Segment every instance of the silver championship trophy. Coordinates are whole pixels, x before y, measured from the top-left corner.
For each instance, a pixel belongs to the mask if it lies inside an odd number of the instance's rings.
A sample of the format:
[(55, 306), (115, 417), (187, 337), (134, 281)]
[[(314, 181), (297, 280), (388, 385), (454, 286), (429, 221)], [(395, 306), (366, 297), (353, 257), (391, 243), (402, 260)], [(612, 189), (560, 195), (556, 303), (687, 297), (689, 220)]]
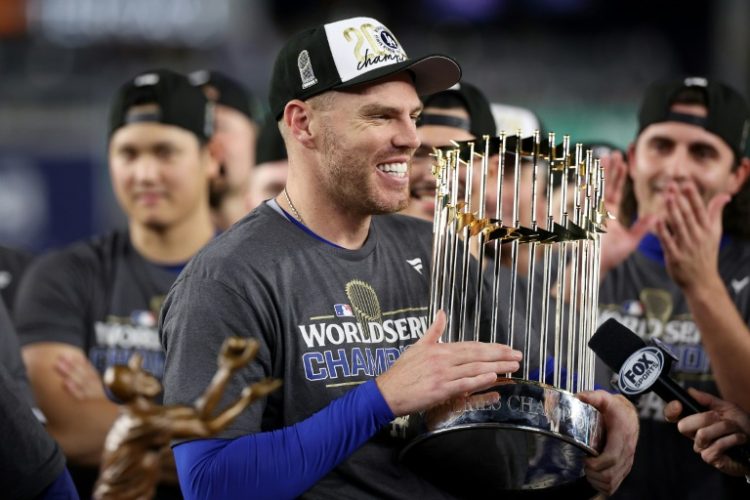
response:
[(597, 455), (604, 439), (599, 411), (576, 398), (573, 393), (593, 388), (594, 354), (585, 346), (596, 329), (600, 254), (600, 237), (606, 212), (603, 208), (604, 177), (599, 161), (579, 144), (572, 147), (567, 136), (557, 145), (554, 132), (542, 140), (539, 133), (521, 140), (520, 134), (512, 136), (501, 135), (458, 143), (435, 151), (436, 198), (430, 304), (430, 321), (441, 308), (446, 312), (448, 321), (442, 342), (471, 340), (506, 344), (523, 351), (524, 358), (518, 373), (500, 375), (496, 385), (485, 392), (469, 395), (409, 417), (406, 432), (411, 438), (400, 457), (434, 481), (460, 485), (467, 496), (483, 496), (516, 490), (530, 494), (564, 486), (583, 478), (583, 458)]

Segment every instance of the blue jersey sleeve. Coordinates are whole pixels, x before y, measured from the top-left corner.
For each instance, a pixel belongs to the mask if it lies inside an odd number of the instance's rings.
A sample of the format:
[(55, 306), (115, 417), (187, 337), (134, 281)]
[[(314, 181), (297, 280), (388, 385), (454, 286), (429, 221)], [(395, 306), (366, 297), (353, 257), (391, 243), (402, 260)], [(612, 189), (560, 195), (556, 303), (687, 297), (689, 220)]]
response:
[(304, 421), (278, 430), (247, 435), (232, 439), (203, 439), (183, 443), (173, 447), (182, 492), (186, 499), (211, 498), (233, 498), (274, 499), (295, 498), (308, 489), (361, 446), (394, 417), (374, 380), (370, 380), (330, 404)]

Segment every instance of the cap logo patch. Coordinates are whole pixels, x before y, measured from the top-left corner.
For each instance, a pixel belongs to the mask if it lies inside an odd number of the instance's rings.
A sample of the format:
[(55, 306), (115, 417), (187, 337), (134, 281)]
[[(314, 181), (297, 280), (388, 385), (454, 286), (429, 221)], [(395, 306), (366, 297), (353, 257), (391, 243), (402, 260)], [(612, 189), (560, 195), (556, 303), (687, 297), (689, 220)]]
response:
[(318, 81), (314, 73), (308, 51), (303, 49), (299, 54), (297, 60), (297, 64), (302, 83), (302, 89), (306, 89), (316, 84)]
[(707, 79), (702, 77), (689, 77), (684, 79), (684, 85), (687, 87), (692, 87), (696, 86), (701, 87), (707, 87), (708, 83)]
[(394, 64), (407, 60), (407, 55), (395, 36), (383, 25), (373, 18), (358, 17), (325, 25), (326, 33), (335, 64), (342, 82), (346, 82), (370, 70)]
[(146, 86), (155, 85), (159, 82), (159, 75), (154, 73), (147, 73), (137, 76), (134, 80), (134, 85), (138, 87)]

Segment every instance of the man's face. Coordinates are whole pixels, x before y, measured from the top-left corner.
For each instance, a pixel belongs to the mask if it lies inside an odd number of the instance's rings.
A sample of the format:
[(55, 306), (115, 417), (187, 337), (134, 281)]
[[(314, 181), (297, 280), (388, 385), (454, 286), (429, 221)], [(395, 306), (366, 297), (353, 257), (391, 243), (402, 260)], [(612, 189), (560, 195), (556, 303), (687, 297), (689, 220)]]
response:
[(255, 162), (255, 149), (257, 137), (257, 127), (242, 113), (228, 106), (217, 104), (215, 108), (215, 130), (211, 140), (216, 144), (220, 158), (220, 166), (219, 175), (211, 182), (211, 190), (214, 197), (220, 197), (225, 194), (233, 194), (245, 192), (249, 183), (252, 168)]
[(253, 169), (248, 197), (248, 209), (252, 210), (263, 202), (278, 195), (283, 189), (286, 183), (288, 168), (288, 161), (284, 159), (260, 164), (256, 165)]
[(352, 213), (367, 215), (395, 212), (405, 207), (408, 202), (408, 169), (414, 152), (419, 144), (416, 132), (415, 121), (421, 109), (421, 103), (408, 76), (403, 74), (373, 84), (362, 86), (350, 91), (335, 93), (333, 105), (326, 109), (316, 110), (311, 127), (321, 127), (316, 150), (320, 156), (319, 176), (325, 194), (340, 207)]
[[(698, 126), (679, 122), (663, 122), (650, 125), (643, 130), (629, 150), (629, 172), (633, 181), (639, 216), (653, 214), (662, 217), (665, 213), (664, 193), (670, 184), (693, 183), (706, 203), (715, 195), (719, 193), (734, 194), (740, 187), (736, 173), (732, 171), (734, 156), (729, 146), (716, 135)], [(672, 111), (706, 117), (706, 109), (702, 105), (673, 105)]]
[(114, 190), (119, 203), (131, 221), (157, 229), (166, 229), (184, 220), (202, 207), (207, 208), (209, 178), (213, 172), (207, 148), (201, 148), (195, 135), (179, 127), (157, 123), (141, 122), (127, 125), (117, 130), (112, 136), (109, 146), (109, 158), (110, 172)]
[[(410, 199), (408, 209), (404, 212), (410, 215), (432, 221), (434, 216), (435, 179), (431, 172), (435, 159), (431, 154), (436, 147), (450, 146), (451, 141), (461, 141), (473, 139), (473, 135), (464, 129), (441, 125), (422, 125), (417, 130), (420, 146), (415, 154), (409, 176), (409, 183)], [(424, 114), (439, 114), (462, 118), (468, 120), (469, 116), (466, 110), (461, 108), (446, 109), (429, 107), (424, 110)], [(462, 178), (466, 176), (461, 169)]]

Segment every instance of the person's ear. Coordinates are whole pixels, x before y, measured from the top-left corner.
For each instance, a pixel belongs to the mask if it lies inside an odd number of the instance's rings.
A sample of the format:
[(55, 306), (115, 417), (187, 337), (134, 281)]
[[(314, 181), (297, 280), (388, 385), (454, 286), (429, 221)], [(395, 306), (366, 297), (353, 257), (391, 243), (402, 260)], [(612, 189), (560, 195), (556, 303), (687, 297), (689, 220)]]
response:
[(207, 177), (210, 179), (216, 178), (219, 174), (219, 166), (224, 160), (226, 156), (224, 147), (221, 142), (212, 138), (201, 150), (202, 160), (206, 168)]
[(314, 145), (314, 132), (311, 126), (314, 111), (310, 105), (303, 101), (295, 99), (287, 103), (285, 107), (282, 119), (289, 132), (289, 135), (306, 148), (312, 148)]
[(740, 191), (750, 175), (750, 158), (744, 156), (740, 161), (739, 165), (730, 173), (729, 185), (727, 190), (730, 195), (734, 195)]

